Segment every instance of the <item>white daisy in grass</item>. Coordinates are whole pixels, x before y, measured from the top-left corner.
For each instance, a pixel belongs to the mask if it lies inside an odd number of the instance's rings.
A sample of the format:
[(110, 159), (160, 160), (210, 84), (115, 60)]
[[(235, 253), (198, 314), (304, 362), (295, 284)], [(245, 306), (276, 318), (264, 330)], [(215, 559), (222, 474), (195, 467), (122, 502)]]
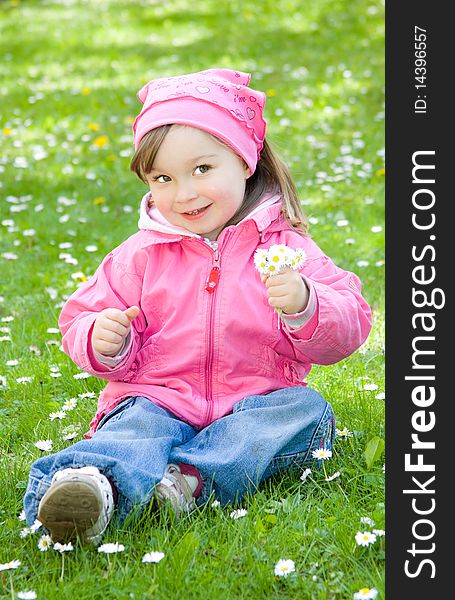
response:
[(53, 444), (52, 440), (39, 440), (33, 444), (40, 450), (43, 451), (48, 451), (52, 450)]
[(153, 552), (147, 553), (143, 556), (142, 561), (144, 563), (157, 563), (161, 561), (164, 557), (164, 553), (155, 551)]
[(25, 510), (22, 510), (18, 516), (19, 521), (25, 521), (26, 519), (26, 517)]
[(95, 398), (96, 396), (95, 392), (86, 392), (78, 395), (79, 398), (82, 399), (90, 398), (91, 399)]
[(48, 551), (52, 546), (52, 540), (50, 536), (51, 535), (45, 535), (41, 536), (41, 537), (38, 542), (38, 547), (41, 552)]
[(378, 592), (375, 588), (369, 588), (365, 587), (356, 592), (353, 596), (354, 600), (359, 600), (363, 599), (368, 600), (373, 600), (377, 598)]
[(216, 508), (220, 506), (220, 502), (218, 500), (214, 500), (211, 504), (212, 509), (213, 508)]
[(320, 460), (326, 460), (332, 457), (332, 451), (329, 449), (323, 448), (319, 448), (315, 450), (312, 453), (313, 458)]
[(58, 328), (50, 327), (45, 331), (48, 333), (55, 334), (59, 334), (60, 332), (60, 330)]
[(73, 424), (72, 424), (62, 429), (62, 440), (67, 441), (71, 440), (78, 436), (80, 427)]
[(375, 521), (369, 517), (361, 517), (360, 520), (361, 523), (366, 524), (372, 527), (373, 526), (375, 525)]
[(66, 544), (62, 544), (58, 542), (53, 545), (53, 549), (60, 552), (61, 553), (72, 551), (74, 549), (72, 544), (70, 542)]
[(230, 517), (234, 519), (238, 519), (243, 517), (246, 516), (248, 511), (245, 509), (239, 509), (235, 510), (230, 513)]
[(362, 546), (368, 546), (376, 542), (376, 536), (374, 533), (368, 532), (360, 532), (360, 531), (356, 533), (355, 538), (357, 545)]
[(35, 519), (35, 520), (31, 526), (30, 527), (31, 533), (33, 534), (42, 527), (42, 522), (37, 519)]
[(29, 383), (33, 381), (33, 377), (29, 376), (26, 376), (15, 379), (17, 380), (15, 381), (20, 384), (24, 384)]
[(17, 359), (14, 359), (6, 361), (6, 366), (12, 366), (10, 367), (16, 366), (20, 363), (19, 362)]
[(116, 542), (117, 543), (105, 543), (98, 547), (98, 553), (112, 554), (124, 551), (125, 549), (124, 545), (120, 544)]
[(290, 573), (295, 572), (295, 564), (293, 560), (287, 559), (281, 559), (276, 564), (274, 569), (274, 573), (276, 576), (287, 577)]
[(56, 419), (63, 419), (67, 417), (67, 413), (63, 410), (58, 410), (60, 411), (51, 412), (49, 415), (49, 419), (52, 421)]
[(36, 600), (38, 594), (34, 591), (30, 590), (31, 591), (21, 591), (17, 593), (17, 597), (22, 600)]
[(312, 472), (310, 468), (305, 468), (303, 472), (301, 476), (300, 475), (300, 480), (304, 481), (302, 482), (306, 481), (306, 480)]
[(340, 437), (345, 439), (353, 436), (353, 433), (345, 427), (342, 429), (340, 429), (336, 428), (336, 435)]
[(22, 540), (23, 539), (32, 533), (29, 527), (25, 527), (20, 531), (19, 536)]
[(6, 563), (0, 564), (0, 571), (12, 570), (16, 569), (21, 565), (21, 561), (18, 560), (14, 560)]
[(76, 408), (77, 406), (77, 399), (75, 398), (71, 398), (67, 400), (66, 400), (62, 407), (62, 410), (66, 412), (70, 411)]
[(374, 391), (378, 389), (378, 385), (373, 383), (371, 384), (365, 384), (363, 387), (364, 390), (367, 391)]
[(383, 392), (381, 392), (376, 395), (375, 394), (375, 399), (381, 400), (385, 400), (385, 393)]
[(333, 475), (325, 477), (325, 481), (329, 482), (334, 480), (338, 478), (338, 476), (339, 478), (341, 473), (338, 471), (336, 471)]
[[(77, 380), (90, 378), (92, 376), (88, 373), (84, 372), (80, 373), (78, 373), (73, 375), (73, 378)], [(93, 396), (79, 395), (79, 397), (95, 397)]]
[(385, 536), (385, 530), (381, 529), (373, 529), (372, 531), (377, 537), (381, 537)]

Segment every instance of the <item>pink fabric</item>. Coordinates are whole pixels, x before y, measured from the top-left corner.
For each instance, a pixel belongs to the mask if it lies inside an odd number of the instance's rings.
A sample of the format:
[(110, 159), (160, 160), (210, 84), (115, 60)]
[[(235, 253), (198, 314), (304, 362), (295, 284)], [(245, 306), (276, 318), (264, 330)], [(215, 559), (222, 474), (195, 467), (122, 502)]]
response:
[(174, 77), (161, 78), (149, 81), (137, 94), (138, 99), (143, 103), (143, 107), (133, 124), (134, 142), (136, 150), (144, 135), (153, 129), (165, 124), (184, 124), (209, 132), (222, 140), (244, 159), (253, 174), (260, 155), (265, 134), (266, 124), (262, 115), (267, 96), (262, 92), (249, 88), (250, 74), (226, 69), (209, 69), (200, 72)]
[[(288, 226), (281, 213), (281, 201), (255, 213), (238, 225), (226, 228), (218, 238), (220, 276), (214, 293), (206, 292), (206, 282), (215, 263), (215, 253), (200, 237), (155, 231), (149, 222), (149, 228), (140, 230), (107, 255), (93, 276), (66, 301), (58, 320), (63, 336), (63, 349), (82, 370), (109, 381), (98, 400), (98, 408), (86, 438), (93, 434), (101, 418), (127, 396), (140, 395), (171, 411), (181, 419), (200, 428), (231, 412), (234, 404), (248, 395), (263, 394), (286, 387), (306, 385), (304, 380), (314, 364), (332, 364), (348, 356), (364, 342), (371, 328), (371, 311), (361, 294), (361, 285), (357, 276), (336, 266), (310, 238), (301, 236)], [(268, 303), (267, 290), (254, 266), (254, 252), (258, 247), (267, 248), (275, 243), (304, 249), (308, 256), (300, 271), (315, 298), (316, 311), (301, 327), (291, 328), (284, 323), (277, 329), (277, 315)], [(140, 306), (141, 313), (132, 323), (132, 339), (124, 360), (113, 368), (97, 362), (91, 348), (91, 329), (99, 311), (109, 307), (125, 310), (132, 305)]]

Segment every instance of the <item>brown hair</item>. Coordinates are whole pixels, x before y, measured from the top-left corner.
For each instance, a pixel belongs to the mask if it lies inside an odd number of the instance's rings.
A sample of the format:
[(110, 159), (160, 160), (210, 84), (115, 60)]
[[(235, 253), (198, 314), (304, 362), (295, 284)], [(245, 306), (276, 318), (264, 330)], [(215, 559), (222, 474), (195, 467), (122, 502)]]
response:
[[(225, 227), (237, 224), (249, 214), (255, 207), (259, 205), (265, 192), (272, 192), (281, 193), (283, 203), (282, 212), (288, 224), (300, 234), (307, 235), (307, 222), (298, 198), (298, 192), (289, 169), (279, 156), (273, 150), (265, 138), (260, 158), (252, 176), (247, 179), (244, 200), (239, 209), (225, 225)], [(173, 125), (171, 124), (161, 126), (148, 132), (142, 139), (131, 161), (130, 168), (146, 185), (148, 184), (146, 175), (151, 172), (156, 155), (161, 144)], [(224, 144), (221, 140), (212, 135), (217, 142)]]

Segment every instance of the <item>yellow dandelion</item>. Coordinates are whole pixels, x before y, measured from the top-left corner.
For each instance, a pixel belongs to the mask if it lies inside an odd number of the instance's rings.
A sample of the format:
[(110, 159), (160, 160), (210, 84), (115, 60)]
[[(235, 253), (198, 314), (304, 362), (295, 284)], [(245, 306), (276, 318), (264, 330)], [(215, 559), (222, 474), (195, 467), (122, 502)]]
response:
[(98, 197), (93, 200), (94, 205), (100, 205), (105, 203), (106, 201), (105, 197)]
[(94, 140), (94, 144), (98, 147), (101, 148), (108, 144), (109, 140), (107, 136), (103, 135), (98, 137)]
[(91, 89), (90, 88), (85, 86), (85, 87), (82, 88), (81, 93), (83, 96), (87, 96), (91, 93)]
[(276, 89), (271, 88), (266, 91), (266, 95), (270, 97), (276, 96), (277, 92), (276, 93)]
[(384, 176), (385, 174), (385, 168), (380, 168), (382, 169), (377, 170), (375, 174), (377, 175), (375, 176)]
[(92, 131), (98, 131), (100, 127), (97, 123), (91, 122), (88, 125), (88, 129)]
[(6, 127), (1, 131), (3, 131), (3, 135), (8, 136), (12, 134), (13, 130), (12, 128)]

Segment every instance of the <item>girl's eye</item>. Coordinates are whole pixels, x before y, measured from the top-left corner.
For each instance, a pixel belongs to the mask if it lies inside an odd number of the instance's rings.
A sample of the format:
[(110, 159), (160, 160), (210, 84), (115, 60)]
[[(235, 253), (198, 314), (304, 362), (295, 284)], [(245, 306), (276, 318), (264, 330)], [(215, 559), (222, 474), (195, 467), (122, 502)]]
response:
[(171, 179), (168, 176), (164, 175), (159, 175), (159, 176), (152, 177), (153, 181), (158, 181), (160, 183), (165, 183), (168, 181), (160, 181), (161, 178), (167, 178), (169, 180)]
[(195, 172), (198, 168), (201, 172), (202, 170), (202, 174), (207, 173), (211, 168), (211, 166), (206, 164), (202, 164), (204, 165), (198, 165), (195, 170)]

